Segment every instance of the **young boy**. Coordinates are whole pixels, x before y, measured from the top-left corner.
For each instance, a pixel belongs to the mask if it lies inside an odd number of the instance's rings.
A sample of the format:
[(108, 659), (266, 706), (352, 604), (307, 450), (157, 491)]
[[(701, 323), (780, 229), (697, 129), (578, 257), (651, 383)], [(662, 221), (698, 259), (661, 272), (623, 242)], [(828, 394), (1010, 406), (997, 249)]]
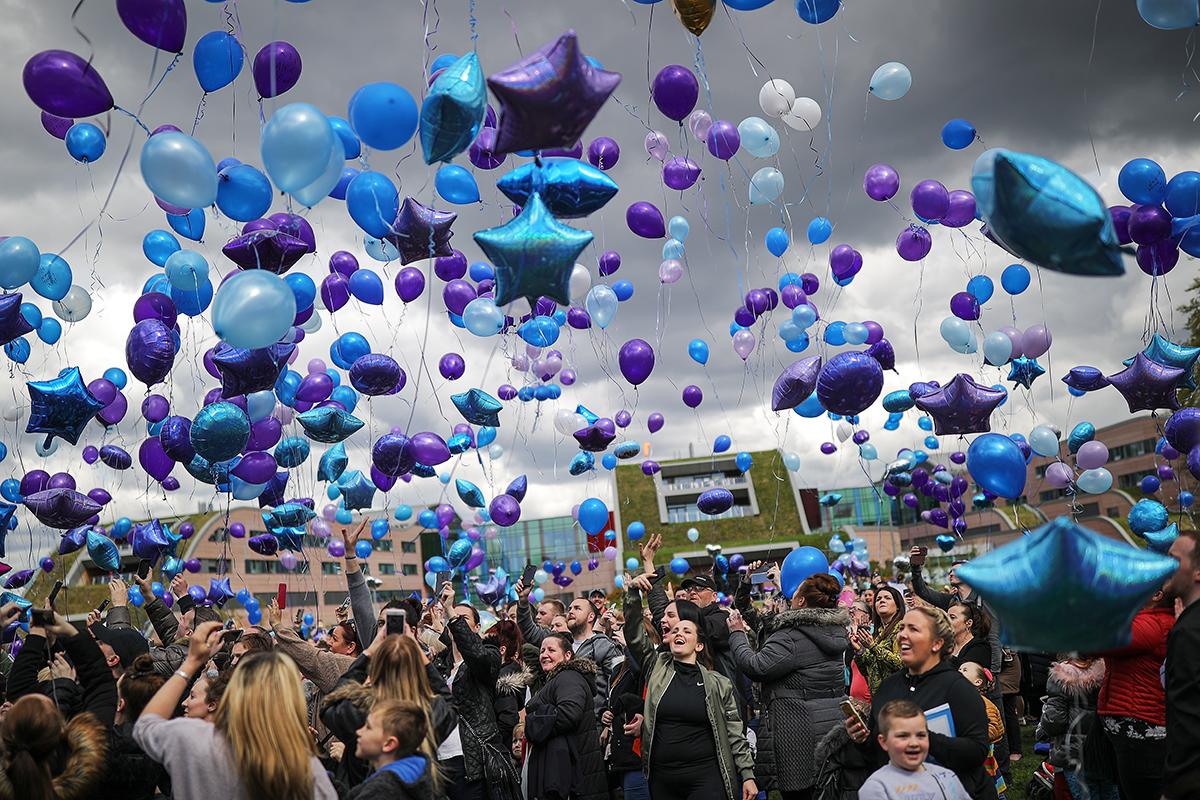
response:
[(386, 700), (374, 704), (363, 727), (357, 730), (357, 747), (355, 753), (358, 758), (370, 761), (375, 771), (362, 783), (349, 793), (348, 800), (422, 800), (434, 796), (427, 757), (418, 752), (427, 732), (426, 715), (420, 706), (410, 701)]
[(968, 800), (969, 796), (955, 774), (944, 767), (924, 763), (929, 751), (928, 729), (924, 713), (918, 705), (908, 700), (895, 700), (885, 704), (878, 714), (879, 744), (887, 752), (890, 763), (873, 773), (862, 786), (858, 794), (859, 800)]

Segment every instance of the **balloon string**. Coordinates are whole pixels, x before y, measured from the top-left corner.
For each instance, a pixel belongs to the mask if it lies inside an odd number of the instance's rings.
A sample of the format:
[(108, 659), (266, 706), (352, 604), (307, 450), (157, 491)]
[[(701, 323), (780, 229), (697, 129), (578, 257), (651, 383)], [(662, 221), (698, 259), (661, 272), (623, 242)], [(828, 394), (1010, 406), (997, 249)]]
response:
[(200, 122), (204, 115), (204, 110), (206, 106), (207, 92), (204, 92), (198, 104), (196, 111), (192, 128), (190, 134), (194, 136)]
[(1103, 0), (1097, 0), (1088, 64), (1088, 69), (1083, 88), (1083, 96), (1089, 140), (1094, 160), (1098, 178), (1103, 178), (1098, 158), (1098, 154), (1092, 129), (1092, 121), (1089, 102), (1089, 94), (1090, 82), (1095, 53), (1099, 23)]

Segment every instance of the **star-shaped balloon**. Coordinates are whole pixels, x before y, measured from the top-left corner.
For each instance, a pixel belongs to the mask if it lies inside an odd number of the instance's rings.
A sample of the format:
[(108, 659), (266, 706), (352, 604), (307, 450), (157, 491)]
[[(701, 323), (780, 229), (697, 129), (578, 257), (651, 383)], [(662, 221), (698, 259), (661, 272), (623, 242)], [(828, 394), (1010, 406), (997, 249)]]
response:
[(337, 480), (345, 470), (348, 464), (348, 457), (346, 453), (344, 443), (338, 443), (324, 453), (319, 461), (317, 479), (326, 482), (332, 482)]
[(605, 173), (578, 159), (564, 158), (549, 158), (539, 163), (526, 164), (510, 172), (497, 181), (497, 187), (517, 205), (523, 207), (534, 192), (538, 193), (552, 214), (558, 218), (578, 218), (587, 216), (603, 207), (619, 190), (617, 183)]
[(794, 362), (779, 375), (772, 389), (772, 411), (791, 410), (813, 394), (822, 364), (822, 357), (812, 356)]
[(527, 476), (523, 474), (517, 477), (509, 484), (504, 493), (505, 494), (514, 498), (519, 503), (524, 500), (528, 486)]
[(94, 530), (89, 530), (86, 536), (87, 550), (88, 555), (96, 565), (106, 572), (115, 572), (120, 566), (120, 554), (114, 542)]
[(375, 484), (358, 469), (342, 474), (338, 481), (345, 508), (349, 510), (368, 509), (372, 505), (376, 491)]
[[(1143, 352), (1145, 356), (1153, 361), (1166, 366), (1184, 369), (1184, 375), (1177, 387), (1181, 389), (1193, 390), (1197, 388), (1194, 372), (1194, 368), (1200, 356), (1200, 347), (1189, 347), (1171, 342), (1160, 334), (1156, 332), (1151, 342)], [(1125, 366), (1131, 366), (1135, 359), (1130, 357), (1123, 362)]]
[(309, 252), (307, 243), (300, 238), (272, 229), (259, 229), (232, 239), (222, 249), (222, 253), (243, 270), (261, 269), (280, 275), (285, 273)]
[(403, 202), (390, 232), (385, 238), (399, 251), (401, 264), (406, 265), (414, 261), (451, 256), (455, 253), (449, 244), (453, 234), (451, 227), (457, 217), (456, 213), (438, 211), (423, 205), (411, 197), (406, 197)]
[(549, 211), (539, 195), (535, 194), (518, 216), (502, 226), (476, 232), (473, 237), (495, 267), (495, 301), (498, 306), (505, 306), (520, 296), (526, 298), (532, 308), (539, 296), (546, 296), (563, 305), (570, 304), (570, 276), (579, 255), (594, 238), (591, 232), (576, 229), (559, 222)]
[(921, 395), (910, 386), (910, 392), (914, 397), (916, 406), (934, 419), (935, 435), (965, 434), (990, 431), (990, 415), (1006, 397), (1005, 391), (978, 384), (967, 374), (958, 374), (947, 385)]
[[(1174, 559), (1107, 538), (1061, 516), (1020, 538), (958, 568), (960, 578), (978, 592), (1000, 620), (1002, 643), (1026, 649), (1053, 652), (1095, 652), (1129, 644), (1133, 616), (1178, 566)], [(1047, 617), (1047, 608), (1057, 609), (1055, 614)]]
[(497, 428), (500, 424), (498, 414), (503, 407), (499, 401), (487, 393), (477, 388), (473, 388), (464, 393), (452, 395), (451, 400), (467, 422), (474, 425), (484, 425)]
[(260, 508), (271, 507), (285, 503), (285, 493), (290, 474), (288, 471), (278, 471), (275, 476), (267, 485), (257, 499)]
[(210, 578), (210, 586), (206, 598), (209, 603), (218, 607), (223, 607), (226, 601), (235, 596), (230, 585), (230, 580), (227, 576), (220, 578)]
[(306, 506), (296, 503), (286, 503), (276, 506), (271, 512), (263, 514), (263, 519), (272, 531), (278, 528), (301, 527), (316, 516), (315, 512)]
[(315, 441), (332, 444), (341, 442), (363, 427), (364, 423), (348, 412), (332, 406), (325, 406), (309, 410), (296, 416), (308, 437)]
[(590, 452), (584, 451), (575, 454), (569, 464), (568, 470), (571, 475), (578, 476), (594, 469), (595, 461), (595, 456)]
[(34, 331), (34, 327), (27, 321), (21, 312), (22, 294), (18, 293), (0, 295), (0, 345), (4, 345), (26, 334)]
[(615, 433), (598, 424), (593, 424), (574, 432), (573, 436), (579, 444), (580, 449), (589, 452), (603, 452), (616, 437)]
[(52, 380), (27, 382), (27, 387), (31, 402), (30, 414), (25, 433), (45, 433), (47, 446), (55, 435), (75, 445), (87, 424), (106, 404), (97, 399), (87, 388), (77, 367), (71, 367), (61, 371), (58, 377)]
[(453, 435), (446, 440), (447, 447), (452, 455), (457, 455), (465, 452), (470, 449), (472, 445), (471, 436), (469, 433), (461, 433)]
[(88, 532), (92, 530), (91, 526), (83, 525), (69, 530), (62, 534), (57, 550), (59, 555), (65, 555), (78, 550), (86, 545), (87, 537)]
[(1009, 373), (1007, 379), (1016, 385), (1020, 385), (1027, 389), (1031, 388), (1032, 382), (1045, 373), (1045, 369), (1038, 363), (1036, 359), (1022, 356), (1011, 361)]
[(838, 493), (828, 493), (819, 498), (819, 503), (824, 506), (829, 507), (837, 505), (842, 500), (842, 494)]
[(0, 502), (0, 557), (5, 557), (5, 541), (17, 509), (16, 505), (5, 502)]
[(290, 356), (295, 349), (295, 344), (276, 344), (265, 348), (255, 349), (235, 348), (221, 341), (213, 350), (212, 358), (221, 376), (223, 397), (228, 398), (273, 389)]
[(1143, 353), (1138, 353), (1130, 366), (1118, 373), (1107, 376), (1108, 381), (1120, 392), (1127, 402), (1130, 414), (1141, 410), (1152, 410), (1162, 409), (1175, 410), (1181, 408), (1175, 392), (1185, 374), (1183, 369), (1164, 365), (1150, 359)]
[(482, 508), (487, 504), (480, 488), (473, 483), (463, 479), (456, 479), (455, 484), (456, 491), (460, 499), (467, 505), (472, 508)]
[(147, 523), (135, 525), (129, 537), (132, 550), (136, 557), (156, 563), (165, 552), (169, 549), (171, 544), (166, 531), (158, 519), (154, 519)]
[(420, 110), (420, 137), (426, 164), (449, 160), (469, 147), (479, 131), (487, 111), (487, 93), (485, 79), (476, 53), (471, 52), (459, 58), (441, 72), (431, 85)]
[(1159, 553), (1167, 554), (1172, 545), (1178, 537), (1178, 524), (1173, 523), (1160, 530), (1139, 534), (1142, 539), (1146, 541), (1149, 548)]
[(574, 145), (621, 80), (621, 75), (592, 65), (581, 51), (575, 32), (570, 29), (557, 39), (502, 71), (489, 76), (487, 84), (502, 106), (493, 152), (498, 155), (524, 150), (568, 148)]
[(302, 527), (286, 527), (275, 529), (274, 535), (278, 542), (278, 546), (283, 549), (295, 552), (302, 552), (303, 548), (303, 538), (306, 530)]
[(102, 507), (88, 496), (71, 489), (61, 487), (44, 490), (25, 496), (23, 503), (41, 523), (49, 527), (64, 530), (79, 526), (98, 513)]

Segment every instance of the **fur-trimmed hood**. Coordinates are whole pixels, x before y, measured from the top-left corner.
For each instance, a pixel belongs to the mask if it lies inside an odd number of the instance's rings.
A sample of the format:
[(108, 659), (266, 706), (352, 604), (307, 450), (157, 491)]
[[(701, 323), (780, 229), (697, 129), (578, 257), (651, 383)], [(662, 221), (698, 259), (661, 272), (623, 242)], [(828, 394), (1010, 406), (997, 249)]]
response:
[(767, 623), (766, 630), (767, 635), (782, 628), (800, 629), (804, 627), (827, 626), (833, 626), (845, 628), (850, 622), (848, 610), (840, 607), (826, 609), (803, 607), (778, 613), (771, 617)]
[(360, 710), (369, 712), (374, 702), (375, 697), (371, 688), (361, 683), (354, 681), (350, 681), (336, 688), (324, 696), (322, 703), (322, 709), (327, 708), (340, 701), (347, 701)]
[(848, 646), (847, 627), (849, 623), (849, 612), (843, 608), (822, 609), (805, 607), (778, 613), (769, 621), (762, 637), (764, 641), (773, 637), (784, 637), (792, 647), (799, 646), (799, 639), (805, 639), (828, 659), (840, 659)]
[(1062, 689), (1064, 694), (1079, 696), (1086, 696), (1098, 691), (1103, 682), (1105, 671), (1105, 662), (1101, 659), (1097, 659), (1085, 670), (1068, 661), (1056, 662), (1051, 665), (1049, 672), (1049, 679), (1055, 681)]
[[(108, 734), (103, 725), (89, 712), (75, 717), (66, 725), (66, 746), (62, 769), (53, 777), (53, 786), (56, 800), (83, 800), (96, 796), (96, 789), (107, 771)], [(16, 788), (10, 783), (6, 771), (0, 769), (0, 800), (16, 800), (24, 795), (25, 790)]]
[(534, 672), (522, 664), (519, 670), (502, 671), (496, 680), (495, 689), (497, 695), (515, 695), (521, 693), (534, 682)]
[(578, 657), (574, 657), (565, 661), (553, 668), (550, 672), (546, 674), (546, 682), (551, 681), (561, 673), (567, 671), (573, 671), (578, 673), (591, 684), (594, 684), (595, 678), (598, 671), (597, 665), (590, 659)]

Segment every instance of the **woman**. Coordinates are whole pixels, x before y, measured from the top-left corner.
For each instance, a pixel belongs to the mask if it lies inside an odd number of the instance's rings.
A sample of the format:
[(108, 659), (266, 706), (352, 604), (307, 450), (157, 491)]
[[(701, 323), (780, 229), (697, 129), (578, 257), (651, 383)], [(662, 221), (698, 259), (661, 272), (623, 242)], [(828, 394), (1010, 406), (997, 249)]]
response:
[(1097, 724), (1096, 707), (1105, 672), (1104, 660), (1080, 656), (1051, 664), (1047, 684), (1047, 694), (1035, 733), (1037, 741), (1051, 741), (1050, 760), (1052, 765), (1063, 771), (1071, 796), (1077, 800), (1117, 800), (1119, 792), (1116, 785), (1095, 775), (1088, 775), (1083, 762), (1083, 745), (1093, 725)]
[(958, 671), (949, 653), (953, 640), (953, 631), (946, 613), (930, 606), (910, 610), (902, 619), (897, 630), (897, 640), (903, 669), (884, 679), (872, 697), (871, 730), (866, 730), (853, 719), (847, 719), (846, 727), (852, 739), (860, 745), (860, 754), (880, 767), (887, 758), (875, 741), (878, 711), (890, 700), (907, 699), (916, 703), (927, 713), (945, 705), (953, 721), (954, 736), (938, 731), (947, 727), (935, 716), (930, 722), (929, 757), (954, 772), (974, 800), (994, 800), (997, 796), (994, 782), (987, 774), (984, 765), (988, 752), (988, 719), (982, 698), (976, 690)]
[(318, 757), (310, 733), (297, 665), (281, 652), (256, 653), (241, 660), (219, 705), (212, 724), (189, 718), (169, 719), (190, 679), (220, 647), (220, 622), (206, 622), (196, 628), (191, 637), (185, 662), (150, 700), (134, 727), (134, 739), (149, 756), (165, 766), (172, 779), (173, 800), (263, 800), (335, 800), (337, 795)]
[(599, 741), (593, 697), (596, 667), (592, 660), (573, 658), (573, 640), (569, 634), (550, 632), (542, 642), (539, 653), (539, 663), (546, 676), (546, 683), (526, 704), (525, 737), (531, 746), (527, 761), (527, 800), (606, 800), (608, 793), (603, 756)]
[[(354, 755), (357, 745), (357, 730), (363, 726), (376, 699), (395, 699), (415, 702), (424, 709), (430, 722), (421, 751), (432, 765), (437, 763), (437, 748), (457, 725), (457, 717), (450, 701), (449, 691), (436, 669), (427, 664), (416, 640), (410, 636), (388, 635), (385, 625), (379, 625), (375, 640), (354, 662), (324, 701), (321, 718), (325, 725), (346, 747), (336, 774), (338, 781), (347, 789), (362, 783), (372, 770), (371, 765)], [(441, 789), (435, 772), (434, 786)]]
[(777, 788), (784, 800), (806, 800), (811, 797), (816, 771), (813, 754), (820, 739), (844, 717), (838, 707), (844, 696), (845, 682), (842, 658), (848, 644), (846, 629), (850, 618), (845, 609), (836, 607), (840, 586), (832, 575), (818, 573), (802, 582), (791, 599), (791, 609), (769, 619), (764, 628), (765, 640), (757, 653), (750, 646), (741, 616), (733, 611), (728, 622), (731, 633), (730, 642), (734, 661), (745, 676), (762, 684), (762, 713), (760, 717), (755, 773), (767, 789)]
[(506, 748), (512, 746), (513, 732), (525, 703), (526, 690), (532, 678), (532, 673), (525, 666), (521, 658), (522, 641), (518, 625), (512, 620), (502, 619), (490, 628), (484, 640), (497, 646), (500, 654), (501, 665), (495, 684), (494, 709), (502, 743)]
[[(54, 613), (54, 624), (46, 627), (31, 626), (8, 677), (7, 696), (13, 703), (0, 726), (0, 742), (4, 746), (0, 761), (0, 798), (7, 800), (72, 800), (96, 797), (98, 787), (105, 777), (109, 733), (115, 718), (118, 699), (115, 681), (96, 642), (89, 636), (83, 636), (62, 616)], [(76, 668), (76, 679), (82, 689), (82, 706), (67, 720), (51, 698), (38, 692), (38, 673), (46, 664), (51, 644), (60, 642)], [(0, 608), (0, 628), (15, 620), (18, 610), (14, 603)]]
[(990, 617), (979, 604), (959, 601), (951, 604), (947, 613), (951, 623), (954, 636), (954, 642), (951, 652), (959, 666), (967, 662), (974, 662), (986, 669), (991, 669), (991, 649), (988, 639), (990, 628)]
[(207, 673), (194, 682), (188, 695), (182, 703), (185, 717), (210, 722), (214, 720), (220, 701), (228, 682), (228, 678), (224, 675), (211, 679)]
[[(849, 696), (866, 704), (870, 703), (870, 689), (867, 679), (855, 659), (856, 654), (853, 646), (846, 648), (843, 658), (844, 666), (848, 676)], [(850, 625), (848, 629), (849, 641), (853, 640), (860, 629), (865, 629), (869, 635), (872, 622), (872, 611), (863, 599), (858, 599), (853, 601), (849, 609), (850, 619)]]
[(900, 592), (893, 587), (885, 585), (877, 589), (874, 594), (874, 602), (871, 608), (873, 634), (860, 625), (850, 642), (855, 652), (855, 662), (866, 677), (869, 691), (867, 696), (873, 696), (881, 682), (890, 675), (900, 670), (902, 666), (896, 640), (897, 629), (904, 615), (904, 602)]
[(729, 800), (750, 800), (758, 794), (753, 771), (753, 759), (744, 733), (732, 683), (722, 675), (701, 665), (705, 649), (704, 635), (696, 620), (679, 617), (664, 639), (668, 652), (656, 652), (641, 624), (641, 598), (653, 588), (648, 575), (626, 579), (625, 634), (630, 652), (642, 668), (646, 689), (642, 728), (642, 757), (655, 800), (710, 800), (723, 797)]
[(133, 727), (146, 705), (168, 679), (155, 670), (152, 655), (138, 655), (117, 682), (118, 700), (116, 721), (109, 739), (109, 769), (106, 778), (96, 792), (97, 797), (113, 797), (125, 800), (151, 800), (160, 789), (164, 795), (170, 796), (169, 778), (162, 766), (149, 758), (133, 739)]

